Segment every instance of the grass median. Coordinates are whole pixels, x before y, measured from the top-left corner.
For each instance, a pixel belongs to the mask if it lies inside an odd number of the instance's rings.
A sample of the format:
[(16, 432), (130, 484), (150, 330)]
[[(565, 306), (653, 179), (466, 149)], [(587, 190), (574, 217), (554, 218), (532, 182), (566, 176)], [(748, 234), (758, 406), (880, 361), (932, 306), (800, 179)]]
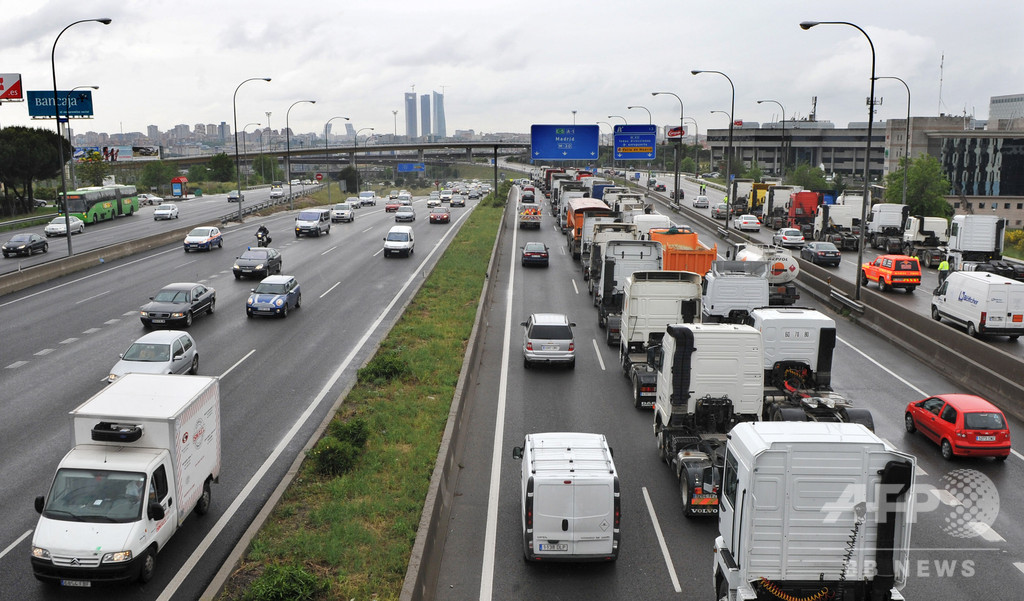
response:
[(309, 599), (399, 599), (439, 447), (475, 317), (479, 299), (504, 206), (491, 198), (507, 198), (507, 182), (492, 196), (485, 198), (474, 210), (375, 355), (358, 373), (358, 379), (322, 438), (308, 454), (299, 473), (260, 532), (218, 599), (224, 600), (257, 601)]

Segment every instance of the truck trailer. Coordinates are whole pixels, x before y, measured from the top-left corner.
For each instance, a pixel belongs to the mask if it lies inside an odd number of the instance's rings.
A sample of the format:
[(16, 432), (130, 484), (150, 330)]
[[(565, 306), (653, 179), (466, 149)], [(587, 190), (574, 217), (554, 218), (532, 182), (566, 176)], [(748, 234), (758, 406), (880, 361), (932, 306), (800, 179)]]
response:
[(620, 316), (623, 304), (623, 288), (628, 277), (635, 271), (652, 271), (662, 269), (662, 252), (661, 243), (648, 240), (611, 240), (604, 244), (603, 261), (599, 278), (595, 283), (594, 301), (598, 311), (598, 326), (606, 329), (606, 342), (611, 346), (618, 346), (620, 331)]

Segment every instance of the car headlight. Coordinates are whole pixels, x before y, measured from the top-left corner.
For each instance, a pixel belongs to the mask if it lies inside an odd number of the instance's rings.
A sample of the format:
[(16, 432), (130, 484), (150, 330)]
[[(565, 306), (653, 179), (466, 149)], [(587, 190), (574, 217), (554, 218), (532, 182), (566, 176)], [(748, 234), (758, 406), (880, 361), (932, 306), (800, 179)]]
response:
[(255, 302), (255, 298), (254, 296), (250, 296), (247, 300), (247, 305), (250, 306), (254, 304)]
[(22, 245), (17, 247), (18, 250), (24, 250), (26, 247), (26, 245)]
[(240, 269), (239, 265), (236, 262), (233, 266), (233, 269), (236, 270)]
[(264, 268), (264, 264), (259, 264), (253, 269), (257, 270), (261, 270)]
[(278, 297), (273, 302), (274, 306), (279, 307), (283, 306), (284, 302), (284, 298)]
[(132, 560), (132, 553), (129, 549), (124, 551), (112, 552), (104, 554), (102, 558), (102, 563), (124, 563)]
[(116, 375), (118, 374), (110, 373), (107, 378), (108, 382), (112, 382), (116, 380), (118, 376)]
[(142, 310), (141, 312), (140, 310), (140, 317), (148, 317), (149, 315), (150, 314), (146, 311)]
[(40, 559), (50, 560), (51, 558), (50, 552), (46, 549), (37, 547), (32, 547), (32, 557)]
[(181, 318), (185, 317), (185, 312), (174, 312), (170, 314), (172, 318)]

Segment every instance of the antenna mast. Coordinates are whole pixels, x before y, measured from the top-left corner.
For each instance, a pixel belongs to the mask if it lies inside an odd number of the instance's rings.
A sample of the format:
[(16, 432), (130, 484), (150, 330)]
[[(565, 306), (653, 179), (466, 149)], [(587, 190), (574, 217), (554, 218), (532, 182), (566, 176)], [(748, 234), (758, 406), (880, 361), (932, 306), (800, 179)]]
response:
[(940, 76), (938, 96), (938, 107), (937, 114), (942, 114), (942, 90), (943, 80), (944, 58), (944, 51), (941, 56), (940, 63)]

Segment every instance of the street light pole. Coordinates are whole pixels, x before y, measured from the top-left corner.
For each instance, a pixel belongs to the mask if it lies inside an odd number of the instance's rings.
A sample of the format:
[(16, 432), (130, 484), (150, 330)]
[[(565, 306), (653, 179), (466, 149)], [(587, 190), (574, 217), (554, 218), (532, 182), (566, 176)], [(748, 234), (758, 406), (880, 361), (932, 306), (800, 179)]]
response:
[(893, 79), (901, 82), (905, 87), (907, 91), (907, 112), (905, 128), (905, 146), (903, 172), (902, 205), (907, 205), (907, 179), (910, 163), (910, 130), (911, 108), (911, 94), (909, 86), (903, 79), (893, 76), (880, 76), (875, 79)]
[(572, 112), (573, 118), (573, 125), (576, 125), (576, 118), (577, 110), (574, 109), (570, 112)]
[(699, 174), (699, 126), (697, 122), (694, 118), (690, 117), (686, 117), (685, 119), (693, 122), (695, 126), (695, 144), (694, 142), (695, 150), (695, 156), (694, 175), (696, 178)]
[(336, 116), (327, 120), (324, 127), (325, 143), (325, 160), (327, 175), (326, 173), (328, 193), (328, 204), (331, 205), (331, 192), (330, 173), (329, 160), (328, 137), (328, 129), (330, 122), (336, 119), (341, 118), (348, 121), (349, 117)]
[(305, 103), (315, 104), (316, 100), (299, 100), (290, 105), (286, 112), (286, 174), (289, 184), (289, 208), (290, 210), (294, 208), (294, 199), (292, 195), (292, 181), (290, 163), (290, 111), (296, 104)]
[[(245, 188), (248, 189), (248, 175), (251, 168), (251, 161), (248, 157), (249, 151), (248, 153), (247, 143), (246, 128), (251, 125), (255, 125), (260, 126), (261, 124), (256, 122), (252, 122), (245, 125), (242, 129), (243, 140), (242, 147), (244, 153), (250, 166), (246, 173), (246, 177)], [(243, 194), (241, 190), (239, 190), (240, 196), (240, 200)]]
[(356, 185), (356, 192), (358, 196), (359, 190), (359, 174), (356, 155), (357, 155), (358, 145), (358, 136), (360, 132), (368, 130), (370, 131), (374, 131), (374, 127), (367, 127), (358, 129), (354, 137), (354, 142), (353, 163), (355, 167)]
[(233, 95), (233, 128), (235, 151), (236, 173), (236, 183), (239, 196), (238, 220), (240, 224), (242, 220), (242, 206), (244, 202), (244, 194), (242, 193), (238, 141), (237, 114), (237, 94), (239, 89), (246, 83), (250, 81), (262, 80), (267, 82), (271, 82), (271, 78), (254, 77), (242, 81), (236, 88)]
[(97, 19), (88, 19), (76, 21), (66, 26), (58, 35), (54, 41), (51, 52), (51, 65), (53, 85), (53, 94), (56, 129), (58, 136), (58, 152), (63, 205), (65, 216), (65, 232), (67, 240), (68, 252), (69, 257), (73, 255), (72, 242), (70, 227), (70, 211), (68, 206), (65, 170), (65, 162), (63, 152), (64, 140), (61, 132), (59, 103), (55, 67), (55, 51), (57, 43), (64, 32), (76, 24), (88, 22), (98, 22), (108, 26), (113, 20), (109, 18), (101, 18)]
[(784, 181), (785, 173), (785, 165), (788, 159), (786, 150), (785, 125), (785, 109), (781, 102), (769, 99), (762, 100), (756, 100), (757, 104), (761, 104), (766, 102), (778, 104), (782, 112), (782, 159), (780, 173)]
[[(70, 124), (70, 119), (68, 119), (67, 127), (68, 139), (71, 149), (71, 161), (70, 159), (72, 185), (73, 189), (77, 190), (77, 179), (75, 169), (76, 160), (75, 159), (75, 145), (73, 139), (73, 133)], [(77, 86), (71, 89), (69, 93), (79, 89), (87, 89), (98, 90), (100, 86), (91, 86), (87, 85), (85, 86)]]
[[(868, 108), (868, 121), (864, 171), (864, 192), (862, 206), (860, 226), (860, 237), (858, 247), (858, 270), (863, 263), (863, 250), (865, 241), (867, 208), (870, 203), (869, 173), (870, 165), (871, 142), (874, 108), (875, 64), (876, 60), (875, 51), (872, 40), (862, 28), (850, 22), (838, 21), (830, 21), (820, 22), (807, 21), (799, 23), (802, 30), (807, 30), (819, 24), (828, 24), (845, 25), (855, 28), (861, 32), (868, 41), (871, 52), (871, 71), (869, 96), (867, 100)], [(861, 277), (856, 276), (855, 300), (860, 301), (861, 297)]]
[(673, 200), (678, 205), (680, 188), (680, 165), (682, 150), (682, 138), (684, 119), (684, 106), (683, 102), (679, 96), (672, 92), (652, 92), (652, 96), (663, 95), (670, 95), (675, 97), (680, 105), (680, 134), (678, 144), (675, 151), (674, 170), (674, 177)]
[[(731, 96), (730, 115), (727, 153), (727, 172), (726, 176), (727, 186), (727, 196), (735, 194), (731, 169), (731, 161), (733, 150), (733, 132), (735, 120), (734, 116), (735, 100), (735, 90), (734, 85), (730, 77), (721, 71), (707, 70), (692, 70), (691, 72), (694, 76), (703, 73), (716, 73), (721, 75), (729, 81), (731, 89)], [(727, 208), (727, 216), (725, 226), (726, 233), (729, 228), (729, 220), (728, 216), (732, 212), (730, 207), (737, 199), (731, 198)]]
[(266, 182), (265, 173), (265, 158), (261, 155), (263, 155), (263, 151), (262, 134), (263, 128), (256, 130), (259, 135), (259, 139), (260, 149), (259, 158), (261, 162), (261, 180), (264, 184)]
[(397, 110), (392, 110), (394, 121), (394, 132), (393, 134), (394, 138), (393, 142), (397, 144), (397, 115), (399, 111)]
[(642, 109), (648, 112), (649, 119), (649, 126), (653, 121), (651, 111), (647, 107), (640, 105), (633, 105), (631, 106), (627, 106), (627, 109), (631, 110), (634, 109)]

